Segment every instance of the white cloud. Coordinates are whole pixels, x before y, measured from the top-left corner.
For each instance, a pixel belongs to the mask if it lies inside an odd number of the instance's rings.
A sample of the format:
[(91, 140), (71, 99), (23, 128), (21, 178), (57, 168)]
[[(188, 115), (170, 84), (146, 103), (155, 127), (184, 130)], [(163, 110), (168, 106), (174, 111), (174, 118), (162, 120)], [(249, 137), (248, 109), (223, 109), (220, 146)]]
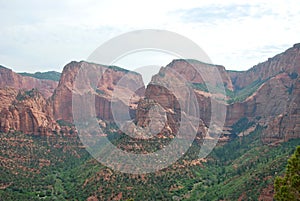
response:
[[(48, 0), (40, 1), (36, 0), (20, 1), (13, 0), (9, 1), (0, 0), (0, 11), (1, 15), (0, 26), (0, 63), (12, 68), (16, 71), (39, 71), (55, 69), (60, 71), (64, 65), (72, 60), (81, 60), (87, 58), (91, 52), (108, 39), (131, 30), (150, 28), (155, 29), (165, 29), (179, 33), (193, 40), (206, 51), (214, 63), (221, 64), (230, 69), (247, 69), (256, 64), (283, 51), (299, 41), (300, 6), (297, 1), (292, 0), (288, 1), (277, 0), (273, 1), (263, 1), (217, 0), (209, 1), (187, 0), (144, 1), (134, 0), (124, 1), (110, 0), (70, 0), (54, 1)], [(144, 62), (150, 62), (148, 57)]]

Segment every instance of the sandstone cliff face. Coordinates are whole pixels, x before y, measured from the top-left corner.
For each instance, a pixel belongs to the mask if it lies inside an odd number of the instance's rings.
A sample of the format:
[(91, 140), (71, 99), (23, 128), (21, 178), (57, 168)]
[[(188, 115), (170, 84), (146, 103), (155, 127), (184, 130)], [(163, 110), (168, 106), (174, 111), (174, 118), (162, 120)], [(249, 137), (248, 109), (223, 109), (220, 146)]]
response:
[[(216, 101), (216, 96), (221, 100), (226, 98), (225, 95), (216, 91), (212, 91), (212, 93), (202, 91), (196, 88), (193, 88), (193, 84), (207, 84), (215, 88), (222, 84), (223, 84), (228, 88), (232, 88), (231, 80), (227, 75), (224, 67), (220, 66), (214, 66), (191, 60), (175, 60), (164, 68), (161, 68), (159, 73), (153, 77), (149, 85), (147, 86), (144, 99), (138, 105), (136, 121), (139, 126), (145, 127), (149, 124), (151, 116), (149, 112), (154, 103), (159, 105), (163, 108), (167, 121), (158, 123), (164, 125), (163, 129), (161, 129), (161, 133), (172, 135), (176, 134), (180, 126), (185, 126), (185, 129), (190, 130), (199, 134), (203, 137), (207, 134), (207, 127), (210, 123), (211, 119), (211, 105), (213, 101), (215, 106), (225, 104), (225, 101)], [(182, 119), (183, 117), (200, 119), (198, 126), (188, 122), (182, 123)], [(220, 74), (220, 79), (215, 79), (217, 69)]]
[(300, 136), (300, 83), (300, 79), (299, 78), (292, 80), (290, 80), (289, 85), (288, 92), (286, 96), (282, 97), (281, 101), (284, 106), (282, 109), (284, 111), (279, 113), (273, 118), (269, 119), (265, 124), (266, 129), (263, 132), (263, 140), (266, 142), (270, 142), (280, 140), (287, 140), (293, 138), (299, 138)]
[[(153, 105), (160, 105), (161, 112), (165, 114), (165, 117), (155, 123), (157, 125), (163, 125), (162, 133), (176, 133), (182, 116), (187, 114), (181, 112), (197, 110), (193, 104), (183, 104), (185, 108), (179, 103), (191, 97), (189, 91), (183, 87), (184, 83), (197, 84), (208, 84), (216, 88), (223, 83), (228, 90), (235, 92), (245, 88), (258, 80), (262, 83), (246, 99), (227, 105), (224, 95), (218, 91), (211, 93), (191, 85), (196, 98), (201, 120), (198, 130), (204, 136), (210, 122), (212, 97), (220, 105), (226, 105), (227, 109), (225, 127), (229, 127), (245, 116), (250, 120), (264, 126), (263, 138), (269, 141), (299, 137), (300, 112), (300, 88), (299, 84), (300, 64), (300, 46), (299, 44), (245, 72), (227, 72), (224, 67), (220, 66), (204, 64), (193, 60), (174, 60), (168, 66), (161, 68), (160, 72), (153, 77), (152, 81), (145, 91), (140, 75), (115, 67), (111, 67), (84, 62), (72, 62), (65, 66), (58, 87), (53, 91), (56, 86), (55, 82), (27, 77), (23, 77), (6, 68), (0, 67), (0, 95), (1, 99), (0, 110), (0, 130), (6, 132), (10, 130), (20, 130), (26, 133), (41, 133), (45, 134), (62, 129), (56, 124), (57, 119), (72, 123), (73, 119), (72, 108), (72, 94), (91, 93), (95, 95), (95, 105), (91, 105), (85, 109), (95, 108), (97, 117), (106, 121), (114, 121), (111, 109), (111, 104), (120, 101), (125, 108), (129, 109), (131, 117), (135, 119), (135, 123), (141, 127), (145, 127), (150, 123), (149, 113)], [(83, 69), (91, 69), (82, 74), (81, 81), (77, 87), (73, 88), (78, 72)], [(214, 79), (216, 68), (220, 73), (221, 79)], [(43, 94), (34, 91), (26, 91), (35, 88)], [(201, 68), (205, 69), (205, 73), (201, 72)], [(88, 91), (82, 93), (81, 88)], [(50, 99), (45, 99), (53, 93)], [(26, 97), (20, 99), (20, 95)], [(116, 99), (112, 99), (113, 95)]]
[[(198, 137), (204, 138), (207, 134), (207, 122), (203, 122), (204, 113), (201, 113), (201, 111), (206, 110), (206, 107), (200, 108), (200, 115), (198, 116), (195, 112), (196, 110), (192, 100), (191, 103), (185, 102), (186, 97), (188, 100), (188, 94), (189, 92), (177, 94), (163, 86), (153, 84), (149, 84), (146, 90), (144, 99), (141, 99), (138, 104), (137, 110), (136, 121), (137, 125), (143, 128), (147, 128), (151, 131), (159, 137), (174, 137), (178, 134), (179, 130), (185, 132), (185, 137), (188, 137), (194, 133), (198, 133)], [(183, 120), (183, 118), (187, 119), (195, 117), (198, 119), (195, 121)], [(210, 103), (210, 100), (206, 99), (206, 101), (203, 101), (203, 106)], [(195, 101), (199, 98), (196, 94)], [(210, 115), (208, 115), (208, 120), (209, 122)], [(189, 112), (190, 109), (194, 112)], [(200, 98), (204, 96), (200, 95)]]
[[(152, 130), (157, 130), (157, 133), (165, 134), (168, 135), (177, 133), (180, 122), (180, 115), (181, 109), (178, 101), (174, 94), (166, 88), (162, 86), (150, 84), (146, 90), (145, 98), (139, 102), (137, 109), (136, 121), (138, 126), (145, 128), (145, 127), (149, 127), (150, 122), (152, 123), (151, 126), (153, 127)], [(154, 117), (155, 114), (151, 113), (155, 107), (160, 107), (160, 111), (157, 113), (162, 113), (158, 117)], [(156, 119), (151, 122), (151, 117)]]
[[(180, 60), (174, 60), (169, 64), (168, 64), (166, 68), (170, 68), (181, 75), (182, 75), (185, 80), (191, 83), (203, 83), (210, 84), (214, 86), (217, 86), (218, 84), (222, 84), (230, 90), (233, 90), (233, 87), (231, 79), (226, 70), (224, 66), (206, 64), (198, 61), (192, 60), (184, 60), (178, 59)], [(215, 73), (217, 69), (218, 70), (220, 75), (221, 80), (215, 79), (216, 75)]]
[[(123, 94), (114, 95), (121, 99), (125, 96), (128, 96), (133, 93), (127, 89), (134, 89), (135, 85), (142, 85), (142, 79), (140, 75), (123, 69), (123, 70), (116, 67), (111, 67), (95, 64), (81, 61), (83, 62), (72, 62), (65, 66), (58, 86), (53, 95), (52, 100), (55, 120), (61, 119), (68, 122), (73, 122), (72, 105), (72, 91), (75, 94), (79, 93), (78, 90), (84, 89), (91, 93), (95, 94), (95, 105), (89, 106), (96, 108), (97, 117), (103, 120), (109, 121), (113, 119), (111, 108), (112, 95), (116, 85), (122, 88), (123, 86)], [(133, 104), (139, 99), (139, 97), (143, 92), (143, 87), (141, 90), (137, 90), (136, 97), (132, 98), (134, 99)], [(83, 71), (80, 75), (80, 80), (76, 82), (79, 86), (74, 86), (76, 78), (80, 69)], [(123, 84), (117, 84), (120, 80)], [(127, 102), (123, 104), (130, 106)]]
[(44, 96), (45, 98), (49, 98), (53, 93), (58, 83), (54, 81), (50, 80), (43, 80), (30, 77), (22, 76), (14, 72), (10, 69), (0, 66), (0, 87), (11, 87), (17, 89), (23, 89), (30, 90), (34, 88), (38, 89)]
[(255, 118), (260, 120), (256, 122), (265, 127), (263, 131), (262, 138), (265, 142), (269, 142), (281, 140), (286, 140), (290, 138), (296, 138), (300, 137), (299, 130), (299, 116), (298, 112), (300, 105), (298, 100), (300, 95), (299, 86), (300, 58), (300, 45), (297, 44), (283, 53), (271, 58), (267, 61), (257, 65), (245, 72), (229, 72), (235, 90), (245, 87), (258, 80), (265, 80), (265, 82), (259, 87), (255, 93), (242, 102), (235, 103), (228, 106), (226, 124), (229, 126), (236, 122), (242, 117), (247, 117), (255, 121)]
[(227, 110), (227, 122), (226, 120), (227, 125), (231, 125), (236, 122), (243, 117), (253, 118), (258, 117), (264, 119), (268, 119), (276, 116), (285, 112), (288, 105), (289, 96), (289, 90), (292, 84), (288, 74), (282, 73), (272, 78), (268, 81), (261, 85), (255, 93), (242, 102), (238, 102), (233, 104), (228, 105)]
[(65, 121), (72, 122), (72, 90), (74, 81), (80, 67), (76, 62), (71, 62), (71, 63), (65, 66), (62, 73), (58, 86), (55, 90), (53, 95), (51, 98), (53, 106), (53, 111), (55, 120), (59, 120), (60, 119)]
[[(74, 90), (74, 82), (79, 70), (87, 69), (92, 71), (86, 71), (82, 78), (82, 86), (78, 87), (86, 87), (87, 91), (95, 94), (95, 105), (89, 105), (96, 109), (97, 117), (107, 121), (113, 120), (112, 112), (110, 107), (114, 90), (119, 81), (123, 81), (118, 87), (122, 89), (120, 94), (114, 94), (117, 98), (127, 106), (132, 116), (135, 117), (135, 112), (139, 98), (143, 95), (144, 89), (142, 79), (140, 75), (117, 67), (110, 67), (83, 62), (72, 62), (64, 68), (58, 87), (55, 89), (56, 82), (45, 80), (40, 80), (29, 77), (24, 77), (13, 72), (9, 69), (0, 67), (0, 95), (1, 99), (0, 110), (0, 132), (21, 131), (25, 133), (30, 133), (44, 135), (49, 135), (52, 133), (62, 133), (64, 134), (76, 132), (74, 127), (58, 125), (59, 120), (64, 124), (72, 123), (73, 119), (72, 108), (72, 93), (76, 94), (78, 91)], [(139, 89), (135, 89), (136, 85), (140, 86)], [(129, 102), (127, 97), (132, 95)], [(97, 84), (94, 80), (98, 80)], [(98, 75), (101, 75), (99, 80)], [(5, 88), (2, 86), (9, 86)], [(52, 97), (46, 100), (50, 96)]]
[(59, 130), (59, 126), (54, 120), (52, 114), (52, 110), (51, 106), (48, 101), (44, 98), (42, 94), (36, 90), (25, 91), (23, 90), (18, 91), (12, 88), (1, 88), (0, 91), (1, 98), (0, 119), (0, 132), (21, 131), (26, 134), (47, 135), (51, 135), (54, 131)]
[(270, 58), (266, 61), (255, 66), (247, 71), (242, 72), (238, 72), (230, 71), (228, 73), (232, 81), (235, 88), (242, 88), (246, 86), (259, 79), (264, 80), (283, 72), (290, 73), (296, 72), (300, 75), (300, 44), (296, 44), (291, 48), (290, 48), (283, 53), (279, 54), (272, 58)]
[[(154, 76), (152, 80), (154, 84), (160, 77), (169, 76), (168, 68), (180, 75), (183, 80), (190, 83), (204, 83), (204, 80), (193, 65), (207, 68), (205, 76), (206, 82), (214, 86), (223, 83), (227, 89), (232, 89), (233, 92), (241, 90), (257, 80), (262, 81), (254, 93), (252, 93), (244, 100), (228, 104), (224, 101), (218, 101), (218, 104), (225, 104), (227, 108), (225, 126), (230, 127), (242, 118), (247, 117), (250, 121), (254, 121), (264, 127), (262, 139), (271, 140), (279, 140), (300, 137), (299, 130), (299, 117), (300, 106), (298, 98), (300, 96), (299, 85), (300, 59), (300, 45), (294, 45), (294, 47), (289, 49), (285, 52), (269, 59), (268, 61), (260, 64), (245, 72), (236, 72), (230, 71), (227, 73), (224, 67), (204, 64), (200, 62), (192, 61), (190, 63), (183, 60), (175, 60), (166, 67), (161, 69), (158, 75)], [(174, 132), (180, 120), (180, 107), (176, 101), (177, 100), (172, 93), (161, 86), (152, 84), (147, 87), (145, 95), (145, 100), (153, 100), (163, 106), (167, 115), (167, 120), (166, 127), (171, 128), (170, 132)], [(211, 98), (212, 94), (206, 92), (201, 89), (193, 88), (198, 101), (201, 118), (205, 125), (209, 125), (211, 114)], [(151, 101), (143, 101), (137, 112), (137, 124), (144, 126), (149, 122), (149, 115), (145, 108), (151, 107)], [(210, 68), (218, 67), (222, 79), (219, 83), (214, 81), (210, 83), (210, 77), (215, 75)], [(177, 86), (177, 82), (167, 81), (169, 85)], [(213, 95), (219, 95), (219, 100), (222, 100), (222, 96), (218, 93)]]
[(295, 79), (291, 79), (287, 73), (281, 73), (264, 83), (252, 96), (248, 97), (245, 101), (228, 105), (227, 114), (226, 119), (227, 117), (226, 125), (231, 126), (241, 118), (246, 117), (252, 121), (256, 122), (265, 128), (261, 136), (263, 141), (267, 143), (275, 141), (286, 140), (293, 138), (299, 138), (299, 123), (300, 117), (298, 113), (297, 113), (300, 107), (299, 97), (300, 93), (299, 88), (299, 78)]
[(45, 135), (49, 135), (60, 129), (53, 117), (51, 105), (46, 99), (50, 97), (53, 94), (54, 90), (57, 86), (57, 82), (49, 80), (41, 80), (34, 78), (22, 76), (4, 67), (0, 67), (0, 106), (0, 132), (19, 131), (30, 134)]

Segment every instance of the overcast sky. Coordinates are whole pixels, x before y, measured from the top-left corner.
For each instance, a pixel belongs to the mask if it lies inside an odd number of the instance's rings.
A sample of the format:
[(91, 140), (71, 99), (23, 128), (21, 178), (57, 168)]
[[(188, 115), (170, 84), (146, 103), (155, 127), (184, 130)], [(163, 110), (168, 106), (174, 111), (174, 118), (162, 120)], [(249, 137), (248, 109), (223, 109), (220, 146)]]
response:
[[(79, 61), (84, 60), (99, 46), (106, 41), (125, 32), (141, 29), (160, 29), (172, 31), (187, 37), (197, 43), (208, 55), (213, 63), (223, 65), (228, 69), (245, 70), (260, 62), (264, 61), (273, 56), (300, 42), (300, 5), (298, 1), (283, 1), (275, 0), (269, 1), (215, 0), (206, 1), (196, 0), (153, 0), (149, 1), (133, 0), (120, 1), (112, 0), (62, 0), (58, 1), (50, 0), (0, 0), (0, 64), (8, 67), (18, 72), (25, 71), (29, 72), (53, 70), (61, 71), (64, 65), (73, 60)], [(160, 55), (154, 63), (142, 63), (144, 65), (166, 65), (172, 57)], [(152, 61), (148, 58), (144, 58), (146, 62)], [(136, 68), (130, 66), (126, 68)]]

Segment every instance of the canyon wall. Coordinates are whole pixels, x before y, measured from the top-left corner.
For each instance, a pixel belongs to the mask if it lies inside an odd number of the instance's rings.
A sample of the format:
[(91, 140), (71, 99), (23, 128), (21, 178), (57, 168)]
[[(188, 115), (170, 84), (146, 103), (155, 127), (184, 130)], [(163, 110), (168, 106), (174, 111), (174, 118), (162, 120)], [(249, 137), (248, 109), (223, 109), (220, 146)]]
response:
[[(146, 127), (150, 120), (149, 113), (152, 106), (156, 104), (160, 105), (166, 117), (162, 132), (171, 134), (177, 131), (181, 116), (188, 114), (181, 111), (192, 111), (199, 108), (200, 124), (197, 130), (203, 134), (210, 122), (212, 101), (217, 105), (227, 107), (225, 126), (227, 130), (242, 118), (247, 118), (264, 128), (262, 137), (266, 141), (283, 140), (300, 137), (299, 131), (300, 119), (299, 113), (300, 107), (299, 75), (300, 71), (300, 45), (296, 44), (291, 48), (246, 71), (239, 72), (235, 71), (227, 71), (223, 66), (206, 64), (193, 60), (175, 60), (165, 67), (161, 68), (157, 75), (153, 76), (152, 80), (145, 90), (140, 74), (113, 66), (107, 66), (84, 62), (71, 62), (64, 67), (59, 83), (53, 81), (21, 76), (6, 68), (0, 66), (0, 95), (1, 99), (0, 110), (0, 131), (7, 132), (12, 130), (45, 135), (58, 131), (62, 128), (57, 122), (73, 123), (72, 104), (72, 95), (82, 93), (81, 88), (85, 88), (86, 93), (91, 93), (95, 96), (94, 105), (89, 106), (95, 108), (97, 117), (104, 121), (112, 122), (114, 118), (111, 109), (111, 104), (118, 101), (127, 107), (134, 122), (139, 126)], [(191, 89), (199, 105), (187, 104), (179, 105), (191, 97)], [(79, 88), (74, 86), (79, 70), (89, 69), (80, 76)], [(219, 79), (215, 79), (215, 69), (220, 73)], [(220, 85), (224, 85), (225, 91), (220, 90)], [(173, 90), (181, 92), (176, 94)]]

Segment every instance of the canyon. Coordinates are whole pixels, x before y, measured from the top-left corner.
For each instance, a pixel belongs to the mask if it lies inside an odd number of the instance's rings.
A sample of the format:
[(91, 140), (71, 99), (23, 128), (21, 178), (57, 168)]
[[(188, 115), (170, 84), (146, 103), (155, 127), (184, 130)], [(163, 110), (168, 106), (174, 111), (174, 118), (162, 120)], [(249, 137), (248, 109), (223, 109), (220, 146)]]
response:
[[(114, 118), (111, 108), (115, 87), (120, 88), (120, 82), (126, 78), (126, 86), (121, 87), (123, 93), (118, 94), (118, 99), (128, 108), (132, 122), (137, 126), (146, 128), (150, 121), (149, 116), (150, 108), (154, 105), (160, 105), (166, 119), (160, 134), (170, 136), (177, 132), (181, 117), (183, 109), (179, 103), (181, 99), (186, 97), (177, 98), (171, 91), (159, 84), (155, 84), (167, 77), (172, 77), (170, 72), (176, 72), (189, 84), (197, 100), (200, 116), (199, 126), (194, 129), (204, 138), (211, 118), (211, 110), (212, 100), (217, 105), (226, 107), (226, 117), (222, 133), (221, 139), (230, 139), (231, 135), (239, 133), (231, 133), (231, 129), (241, 118), (246, 118), (253, 123), (254, 127), (260, 126), (263, 128), (262, 139), (265, 142), (285, 141), (291, 138), (300, 138), (300, 131), (300, 81), (299, 77), (300, 69), (300, 45), (296, 44), (284, 52), (273, 57), (245, 71), (227, 71), (224, 66), (207, 64), (193, 60), (174, 60), (165, 67), (161, 68), (157, 75), (153, 76), (152, 80), (148, 86), (143, 85), (141, 75), (118, 67), (96, 64), (83, 61), (79, 62), (72, 61), (64, 67), (61, 77), (59, 82), (50, 80), (34, 78), (20, 75), (5, 67), (0, 67), (0, 132), (9, 132), (19, 131), (27, 134), (44, 135), (65, 134), (76, 133), (76, 129), (73, 124), (72, 103), (72, 95), (79, 93), (74, 86), (76, 77), (81, 69), (94, 69), (90, 72), (85, 72), (82, 85), (86, 85), (95, 98), (95, 109), (97, 118), (104, 122), (113, 122)], [(205, 76), (195, 72), (195, 67), (207, 69)], [(212, 78), (216, 69), (219, 73), (221, 80), (216, 81)], [(177, 86), (175, 81), (168, 79), (167, 84)], [(220, 84), (224, 86), (225, 95), (219, 88)], [(101, 72), (101, 78), (94, 76), (97, 75), (96, 71)], [(133, 95), (128, 103), (128, 94)], [(135, 85), (141, 86), (136, 90)], [(187, 93), (182, 93), (184, 97)]]

